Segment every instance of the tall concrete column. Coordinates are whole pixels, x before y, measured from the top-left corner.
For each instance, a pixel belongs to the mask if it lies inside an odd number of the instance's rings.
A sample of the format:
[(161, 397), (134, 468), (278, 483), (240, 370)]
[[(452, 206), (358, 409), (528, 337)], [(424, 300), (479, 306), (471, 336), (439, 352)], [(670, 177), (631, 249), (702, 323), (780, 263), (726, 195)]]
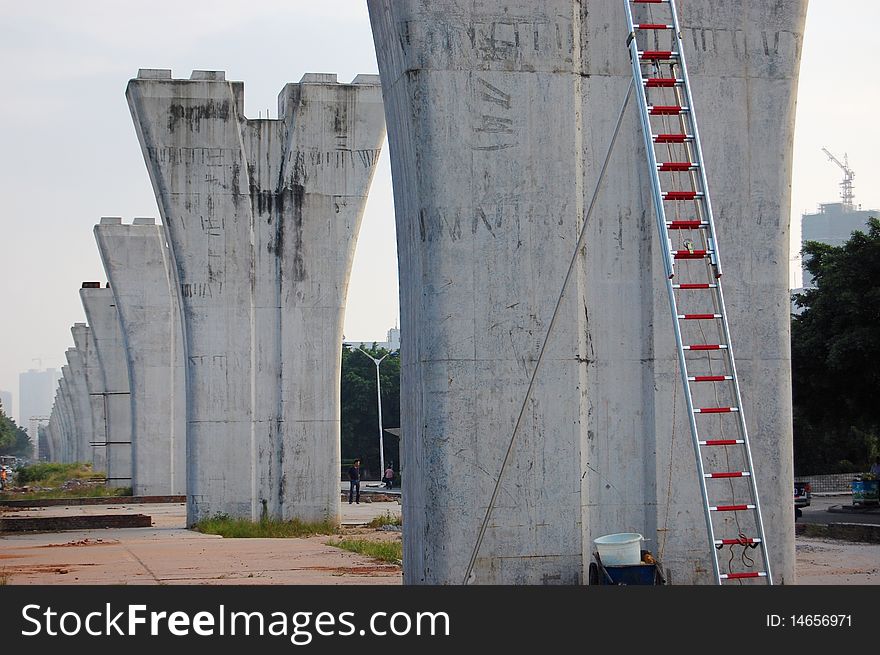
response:
[[(405, 583), (461, 584), (575, 244), (582, 215), (580, 93), (573, 8), (570, 2), (475, 2), (465, 8), (446, 2), (371, 0), (369, 6), (385, 99), (394, 182), (400, 279), (402, 345), (401, 398)], [(585, 404), (581, 389), (586, 349), (586, 321), (580, 284), (576, 282), (563, 302), (559, 327), (544, 356), (543, 367), (526, 410), (474, 572), (476, 583), (578, 584), (582, 573), (581, 483)]]
[(161, 228), (152, 218), (135, 218), (132, 225), (123, 225), (121, 219), (104, 217), (94, 229), (97, 243), (116, 303), (125, 344), (131, 393), (132, 433), (132, 485), (135, 495), (177, 495), (186, 493), (186, 403), (181, 329), (173, 267)]
[(86, 454), (87, 460), (93, 463), (94, 471), (107, 472), (107, 455), (106, 451), (107, 433), (107, 420), (105, 402), (103, 372), (98, 359), (97, 350), (91, 330), (85, 323), (75, 323), (71, 329), (72, 334), (76, 348), (81, 355), (89, 403), (89, 417), (91, 428), (91, 443)]
[(45, 449), (41, 449), (41, 457), (43, 457), (45, 461), (52, 463), (54, 455), (54, 448), (53, 443), (55, 430), (56, 416), (56, 412), (55, 405), (57, 401), (57, 393), (55, 399), (54, 397), (52, 408), (50, 412), (49, 421), (46, 427), (46, 436)]
[(96, 283), (84, 283), (80, 294), (93, 340), (100, 370), (96, 395), (103, 398), (106, 427), (106, 456), (108, 487), (125, 487), (131, 485), (132, 470), (131, 447), (131, 403), (127, 364), (121, 328), (112, 289), (92, 286)]
[(56, 461), (56, 451), (55, 447), (58, 416), (57, 405), (58, 404), (57, 389), (54, 397), (47, 429), (46, 450), (42, 453), (46, 461), (51, 462)]
[[(680, 4), (680, 17), (724, 270), (723, 285), (775, 582), (794, 584), (794, 521), (790, 488), (793, 480), (790, 360), (790, 295), (788, 283), (790, 192), (794, 114), (806, 0), (788, 2), (700, 0)], [(710, 583), (712, 571), (695, 463), (675, 352), (672, 327), (648, 188), (644, 149), (620, 143), (589, 233), (587, 281), (592, 343), (597, 357), (589, 365), (590, 429), (595, 435), (589, 461), (599, 472), (589, 480), (589, 538), (643, 525), (652, 551), (660, 553), (676, 584)], [(622, 24), (622, 3), (591, 2), (584, 23), (584, 69), (586, 189), (593, 187), (612, 123), (631, 76), (628, 52), (621, 47), (620, 32), (605, 26)], [(704, 384), (696, 390), (695, 405), (737, 404), (716, 399), (727, 390)], [(744, 489), (725, 482), (712, 487), (714, 498), (742, 503)], [(751, 519), (729, 516), (725, 533), (753, 532)], [(653, 23), (660, 10), (642, 5), (635, 21)], [(722, 418), (699, 422), (706, 434), (722, 434)], [(630, 111), (623, 129), (630, 135), (640, 134), (635, 111)], [(716, 470), (737, 470), (739, 464), (719, 453)], [(695, 329), (684, 337), (692, 344), (713, 341)]]
[(69, 463), (75, 461), (75, 451), (76, 441), (74, 419), (71, 407), (69, 385), (68, 387), (69, 366), (65, 365), (62, 368), (62, 377), (59, 383), (61, 406), (62, 440), (60, 452), (60, 461), (63, 463)]
[(50, 418), (48, 433), (46, 459), (49, 462), (58, 462), (58, 457), (59, 429), (58, 424), (59, 420), (58, 403), (58, 396), (56, 391), (56, 394)]
[(358, 76), (349, 84), (338, 84), (335, 75), (306, 74), (299, 84), (287, 84), (279, 96), (278, 120), (248, 120), (243, 113), (243, 83), (226, 81), (224, 72), (194, 71), (190, 80), (172, 80), (169, 71), (143, 70), (128, 85), (127, 96), (176, 267), (185, 343), (188, 427), (188, 523), (220, 512), (256, 520), (261, 516), (338, 520), (340, 462), (339, 449), (339, 372), (344, 304), (356, 236), (384, 132), (380, 87), (376, 76)]
[[(622, 2), (483, 0), (467, 5), (423, 0), (368, 0), (385, 96), (395, 193), (401, 286), (403, 466), (433, 474), (404, 477), (405, 580), (410, 583), (461, 583), (593, 190), (631, 77)], [(547, 583), (580, 581), (592, 556), (594, 537), (613, 532), (642, 532), (677, 584), (710, 582), (711, 564), (648, 189), (647, 165), (634, 105), (630, 105), (592, 218), (526, 411), (476, 565), (476, 583)], [(774, 567), (779, 581), (793, 581), (794, 557), (790, 484), (792, 476), (788, 328), (788, 214), (793, 112), (805, 3), (694, 0), (682, 8), (683, 27), (726, 272), (726, 290)], [(656, 7), (638, 20), (655, 23)]]
[(76, 441), (72, 451), (73, 461), (84, 463), (92, 463), (92, 445), (93, 435), (89, 394), (86, 379), (85, 364), (82, 353), (75, 348), (69, 348), (65, 353), (69, 368), (68, 387), (71, 394), (71, 402), (76, 428)]

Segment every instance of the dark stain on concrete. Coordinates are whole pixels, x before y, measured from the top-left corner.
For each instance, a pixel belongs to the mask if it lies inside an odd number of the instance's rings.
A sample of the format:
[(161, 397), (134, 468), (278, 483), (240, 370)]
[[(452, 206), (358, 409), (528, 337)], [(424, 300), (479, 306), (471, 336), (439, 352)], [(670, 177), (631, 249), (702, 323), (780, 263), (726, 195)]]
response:
[(294, 185), (292, 190), (293, 202), (293, 250), (294, 254), (293, 267), (293, 280), (297, 282), (305, 281), (307, 275), (303, 255), (303, 233), (304, 229), (303, 218), (303, 211), (305, 191), (303, 185)]
[(200, 120), (217, 120), (228, 121), (231, 115), (230, 100), (219, 102), (208, 100), (202, 103), (193, 105), (175, 104), (170, 104), (168, 115), (168, 130), (173, 133), (176, 129), (179, 123), (183, 121), (187, 122), (190, 130), (200, 130)]

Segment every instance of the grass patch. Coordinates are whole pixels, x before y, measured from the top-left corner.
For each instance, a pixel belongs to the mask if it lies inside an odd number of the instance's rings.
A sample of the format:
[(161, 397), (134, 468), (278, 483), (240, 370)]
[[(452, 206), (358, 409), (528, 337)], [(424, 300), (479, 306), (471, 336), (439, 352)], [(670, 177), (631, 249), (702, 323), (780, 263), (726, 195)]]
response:
[(401, 516), (394, 516), (389, 512), (384, 513), (386, 514), (373, 518), (367, 525), (367, 527), (374, 528), (379, 528), (386, 525), (402, 526), (402, 520)]
[(194, 525), (193, 529), (206, 534), (213, 534), (222, 536), (226, 538), (284, 538), (307, 537), (320, 534), (324, 535), (335, 534), (339, 527), (330, 521), (308, 523), (297, 519), (286, 521), (270, 519), (264, 519), (257, 522), (239, 518), (232, 518), (226, 515), (218, 515), (201, 521)]
[(402, 542), (398, 541), (389, 541), (379, 542), (361, 539), (341, 539), (343, 540), (327, 542), (329, 545), (353, 552), (371, 557), (386, 562), (399, 564), (402, 560)]
[(19, 487), (31, 487), (31, 491), (18, 493), (7, 491), (0, 494), (1, 500), (29, 500), (119, 496), (132, 496), (132, 488), (107, 488), (105, 474), (94, 471), (91, 463), (38, 463), (16, 470), (12, 485)]

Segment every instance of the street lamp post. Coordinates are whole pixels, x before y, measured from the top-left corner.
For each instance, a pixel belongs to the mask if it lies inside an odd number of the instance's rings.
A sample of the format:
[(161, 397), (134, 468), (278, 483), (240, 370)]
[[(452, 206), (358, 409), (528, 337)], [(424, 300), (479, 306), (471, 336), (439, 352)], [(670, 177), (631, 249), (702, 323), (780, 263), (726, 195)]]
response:
[(377, 359), (359, 347), (355, 348), (373, 361), (376, 367), (377, 389), (378, 422), (379, 442), (380, 470), (380, 475), (384, 476), (385, 467), (384, 464), (384, 454), (383, 431), (382, 418), (381, 399), (380, 376), (379, 366), (383, 360), (392, 353), (388, 353)]

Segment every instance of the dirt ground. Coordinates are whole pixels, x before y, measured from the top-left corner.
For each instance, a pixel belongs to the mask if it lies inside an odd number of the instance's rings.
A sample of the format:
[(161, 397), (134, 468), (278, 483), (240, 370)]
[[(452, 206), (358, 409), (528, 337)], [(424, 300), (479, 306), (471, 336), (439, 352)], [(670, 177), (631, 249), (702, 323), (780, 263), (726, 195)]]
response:
[(802, 537), (798, 536), (796, 540), (796, 565), (797, 581), (799, 585), (880, 585), (880, 544), (858, 543)]
[[(183, 504), (157, 505), (55, 507), (3, 513), (9, 516), (46, 516), (76, 513), (146, 512), (152, 516), (152, 528), (144, 528), (12, 534), (0, 535), (0, 584), (161, 584), (265, 584), (398, 585), (402, 583), (401, 567), (329, 546), (339, 536), (317, 536), (301, 539), (227, 539), (186, 530)], [(796, 541), (796, 568), (799, 585), (880, 585), (880, 545), (798, 537)], [(340, 536), (380, 541), (399, 541), (402, 533), (363, 527), (374, 516), (399, 515), (401, 506), (394, 501), (349, 506), (343, 503), (343, 523)]]
[[(14, 512), (14, 516), (50, 516), (69, 514), (149, 513), (152, 518), (152, 528), (69, 531), (50, 533), (7, 534), (0, 537), (0, 584), (194, 584), (330, 584), (334, 585), (369, 584), (401, 584), (401, 567), (336, 548), (328, 544), (340, 537), (323, 535), (299, 539), (226, 539), (185, 529), (185, 507), (181, 504), (156, 505), (84, 506), (38, 508)], [(345, 505), (340, 536), (382, 541), (400, 539), (400, 533), (365, 528), (361, 525), (376, 516), (399, 515), (400, 507), (396, 502)]]

